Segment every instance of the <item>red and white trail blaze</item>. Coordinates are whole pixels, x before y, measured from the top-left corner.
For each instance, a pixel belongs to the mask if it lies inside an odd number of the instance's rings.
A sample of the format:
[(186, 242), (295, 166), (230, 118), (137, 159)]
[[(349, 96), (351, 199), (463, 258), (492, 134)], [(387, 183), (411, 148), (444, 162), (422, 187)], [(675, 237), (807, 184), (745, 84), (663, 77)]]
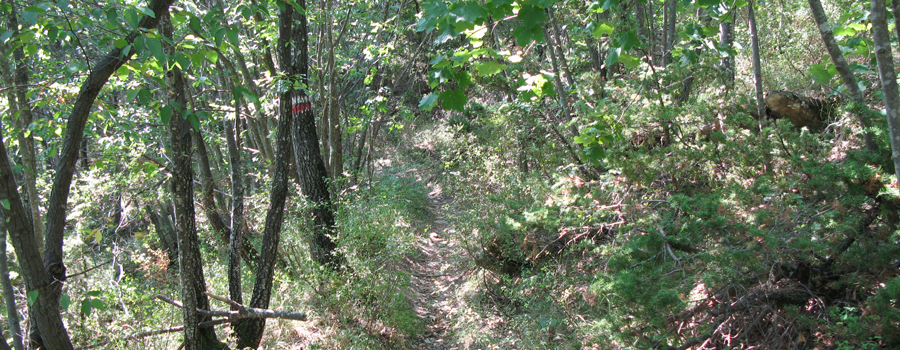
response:
[(311, 109), (310, 99), (308, 95), (302, 95), (300, 96), (294, 96), (292, 99), (292, 113), (296, 116), (302, 112)]

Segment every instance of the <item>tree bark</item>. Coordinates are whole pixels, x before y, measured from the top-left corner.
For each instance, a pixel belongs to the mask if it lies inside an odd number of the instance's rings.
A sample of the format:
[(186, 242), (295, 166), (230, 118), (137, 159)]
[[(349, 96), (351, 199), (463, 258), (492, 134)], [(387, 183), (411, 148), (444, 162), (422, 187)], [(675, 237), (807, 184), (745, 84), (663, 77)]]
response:
[[(729, 87), (734, 86), (735, 76), (735, 60), (733, 55), (729, 54), (729, 56), (721, 59), (720, 64), (720, 68), (723, 72), (725, 76), (725, 85)], [(719, 24), (720, 34), (720, 38), (719, 36), (720, 43), (730, 49), (733, 47), (734, 33), (734, 19), (728, 22), (722, 22)]]
[[(210, 317), (199, 314), (196, 309), (208, 310), (209, 306), (199, 245), (199, 238), (196, 231), (193, 192), (193, 170), (191, 165), (192, 143), (192, 128), (185, 115), (187, 100), (184, 77), (180, 69), (176, 66), (166, 72), (166, 82), (169, 87), (171, 99), (168, 104), (172, 109), (172, 115), (168, 125), (169, 136), (171, 141), (172, 180), (172, 189), (175, 206), (175, 228), (179, 246), (179, 272), (184, 306), (182, 310), (185, 336), (184, 344), (186, 350), (215, 349), (225, 345), (218, 342), (214, 329), (199, 327), (199, 323), (209, 321)], [(168, 39), (162, 43), (165, 52), (170, 55), (174, 53), (174, 49), (167, 42), (172, 42), (172, 25), (167, 11), (161, 15), (160, 33)]]
[(676, 39), (676, 35), (675, 31), (677, 15), (677, 7), (676, 0), (667, 0), (665, 11), (666, 14), (664, 19), (665, 25), (664, 30), (665, 36), (664, 66), (672, 62), (672, 53)]
[[(6, 239), (7, 235), (6, 222), (6, 217), (0, 211), (0, 288), (2, 288), (2, 292), (7, 312), (7, 317), (13, 341), (13, 345), (16, 350), (24, 350), (22, 332), (19, 317), (18, 309), (16, 305), (14, 291), (9, 276), (8, 260)], [(0, 350), (10, 349), (4, 338), (0, 345)]]
[[(895, 168), (895, 174), (900, 180), (900, 96), (894, 68), (890, 37), (890, 32), (887, 26), (885, 0), (871, 0), (871, 14), (870, 19), (873, 26), (873, 40), (875, 44), (875, 51), (882, 90), (884, 94), (885, 105), (888, 119), (892, 152), (892, 158)], [(894, 0), (895, 4), (899, 0)]]
[(226, 242), (230, 240), (230, 230), (227, 223), (228, 219), (219, 212), (218, 207), (216, 203), (214, 194), (217, 189), (216, 183), (212, 174), (209, 157), (206, 144), (200, 132), (192, 129), (192, 139), (197, 151), (197, 157), (199, 161), (198, 166), (201, 182), (201, 199), (202, 209), (214, 231)]
[[(556, 86), (558, 99), (563, 112), (563, 120), (567, 125), (572, 119), (572, 114), (567, 95), (567, 88), (563, 83), (561, 77), (562, 73), (558, 61), (555, 48), (556, 44), (548, 29), (544, 27), (544, 34), (549, 50), (549, 55), (551, 59), (551, 64), (554, 74), (554, 82)], [(578, 134), (577, 128), (573, 125), (569, 125), (568, 129), (572, 136), (577, 136)]]
[(229, 248), (228, 275), (229, 297), (237, 303), (243, 303), (242, 293), (240, 243), (242, 239), (244, 222), (243, 213), (243, 189), (241, 149), (240, 119), (241, 96), (235, 95), (235, 114), (233, 123), (224, 122), (226, 127), (226, 140), (228, 148), (229, 160), (231, 167), (231, 191), (232, 197), (231, 212), (231, 238)]
[(816, 22), (826, 48), (839, 74), (854, 105), (853, 109), (863, 129), (863, 135), (866, 149), (872, 152), (877, 151), (878, 147), (870, 131), (871, 123), (869, 117), (870, 110), (866, 104), (865, 99), (857, 84), (856, 79), (835, 40), (832, 26), (829, 22), (821, 3), (820, 0), (808, 0), (812, 14)]
[[(326, 180), (328, 176), (320, 151), (314, 116), (309, 97), (303, 90), (293, 90), (293, 97), (292, 111), (296, 119), (292, 131), (294, 157), (303, 195), (312, 206), (312, 214), (314, 218), (314, 230), (310, 248), (312, 259), (317, 263), (335, 269), (339, 268), (341, 261), (340, 257), (336, 254), (336, 245), (331, 239), (330, 235), (334, 233), (336, 228), (332, 202)], [(301, 85), (305, 85), (309, 72), (307, 25), (307, 20), (305, 14), (299, 12), (299, 23), (294, 29), (293, 45), (300, 51), (292, 65), (292, 74), (301, 80)], [(305, 8), (305, 0), (299, 0), (300, 6)]]
[[(14, 110), (18, 111), (20, 115), (16, 119), (19, 132), (17, 136), (19, 144), (18, 148), (21, 153), (22, 165), (27, 169), (24, 173), (24, 186), (26, 191), (29, 213), (29, 219), (33, 224), (36, 241), (42, 242), (44, 231), (39, 208), (39, 199), (36, 186), (36, 180), (37, 168), (34, 138), (28, 131), (33, 120), (32, 106), (27, 97), (29, 80), (29, 70), (22, 45), (14, 45), (13, 52), (14, 72), (13, 76), (15, 100), (10, 99), (9, 103), (11, 107), (15, 106)], [(8, 0), (11, 10), (8, 14), (8, 23), (13, 32), (14, 38), (19, 36), (17, 12), (14, 4)]]
[[(291, 135), (294, 116), (292, 112), (292, 98), (296, 92), (293, 88), (297, 73), (293, 64), (293, 57), (291, 37), (301, 35), (306, 38), (305, 16), (298, 34), (294, 32), (295, 10), (293, 6), (285, 5), (279, 16), (279, 37), (277, 45), (278, 58), (281, 71), (287, 78), (279, 83), (283, 84), (284, 92), (279, 95), (279, 122), (276, 134), (276, 150), (275, 167), (266, 218), (263, 240), (257, 265), (256, 276), (250, 306), (258, 308), (268, 308), (271, 296), (271, 292), (284, 213), (284, 207), (288, 193), (288, 172), (290, 168), (291, 152)], [(235, 330), (238, 348), (258, 348), (265, 326), (265, 319), (244, 319), (236, 323)], [(302, 47), (294, 44), (293, 49), (306, 53), (305, 39)], [(297, 4), (305, 11), (305, 1), (300, 0)]]
[(756, 24), (752, 0), (748, 5), (748, 12), (751, 43), (754, 78), (757, 101), (757, 111), (760, 123), (765, 119), (765, 107), (764, 94), (762, 84), (759, 44)]

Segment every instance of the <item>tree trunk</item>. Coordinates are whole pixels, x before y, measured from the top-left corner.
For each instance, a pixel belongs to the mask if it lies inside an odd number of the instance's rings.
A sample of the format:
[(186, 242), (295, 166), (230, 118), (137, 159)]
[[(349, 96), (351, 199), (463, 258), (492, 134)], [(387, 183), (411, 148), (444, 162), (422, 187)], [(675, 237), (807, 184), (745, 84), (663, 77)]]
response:
[(820, 1), (821, 0), (808, 0), (812, 14), (816, 22), (826, 48), (839, 74), (854, 105), (852, 108), (857, 116), (859, 122), (863, 129), (863, 133), (866, 149), (872, 152), (877, 151), (878, 147), (870, 131), (871, 123), (869, 117), (870, 111), (858, 86), (855, 77), (843, 55), (834, 37), (832, 24), (830, 24)]
[[(2, 288), (3, 297), (7, 312), (7, 317), (13, 341), (13, 345), (16, 350), (24, 350), (22, 332), (19, 317), (18, 309), (16, 305), (14, 291), (9, 276), (7, 248), (6, 238), (7, 234), (6, 223), (6, 217), (0, 211), (0, 288)], [(4, 338), (0, 345), (0, 350), (10, 349)]]
[[(60, 316), (59, 301), (62, 286), (66, 278), (66, 269), (63, 263), (63, 241), (68, 198), (87, 118), (96, 98), (111, 75), (134, 55), (133, 49), (125, 53), (116, 47), (98, 60), (83, 84), (69, 115), (50, 197), (47, 204), (44, 257), (43, 262), (33, 233), (35, 225), (27, 221), (28, 215), (21, 200), (4, 146), (0, 145), (0, 200), (10, 202), (9, 207), (2, 206), (6, 217), (10, 219), (7, 226), (17, 255), (28, 293), (38, 291), (38, 298), (31, 308), (44, 346), (53, 349), (73, 349), (71, 341)], [(157, 25), (159, 16), (144, 16), (139, 23), (139, 29), (124, 38), (126, 43), (131, 44), (137, 36)], [(153, 0), (146, 7), (157, 15), (167, 11), (173, 0)]]
[[(33, 135), (29, 133), (25, 135), (33, 120), (32, 106), (27, 97), (29, 80), (29, 71), (22, 45), (14, 45), (13, 52), (14, 71), (13, 78), (14, 94), (10, 93), (9, 105), (11, 109), (19, 112), (16, 125), (19, 129), (18, 140), (18, 147), (22, 157), (22, 166), (29, 170), (24, 171), (24, 185), (26, 192), (29, 212), (29, 219), (32, 223), (37, 242), (42, 242), (44, 229), (39, 208), (39, 199), (36, 186), (36, 175), (38, 171), (36, 164), (36, 155)], [(11, 1), (7, 0), (11, 10), (8, 14), (8, 23), (13, 32), (13, 38), (19, 36), (17, 13), (15, 6)]]
[(340, 125), (340, 92), (336, 84), (335, 48), (335, 44), (333, 36), (333, 26), (332, 19), (330, 15), (333, 11), (333, 0), (327, 0), (325, 3), (326, 32), (327, 50), (327, 72), (328, 86), (326, 115), (323, 116), (323, 120), (327, 118), (327, 146), (328, 169), (332, 179), (339, 179), (342, 175), (344, 166), (343, 163), (343, 150), (342, 129)]
[[(312, 214), (314, 218), (314, 230), (310, 248), (311, 257), (316, 263), (335, 269), (340, 267), (341, 259), (336, 253), (336, 245), (331, 239), (330, 235), (334, 233), (336, 228), (333, 208), (327, 183), (328, 175), (320, 151), (314, 116), (309, 97), (303, 90), (294, 90), (291, 95), (293, 99), (292, 110), (295, 120), (292, 131), (294, 157), (303, 195), (312, 206)], [(298, 13), (299, 21), (293, 32), (293, 46), (300, 50), (292, 66), (292, 74), (301, 78), (301, 85), (307, 85), (309, 65), (308, 56), (307, 20), (305, 14)], [(305, 8), (305, 0), (299, 0), (300, 6)]]
[(757, 99), (757, 111), (759, 118), (759, 122), (762, 123), (765, 118), (765, 107), (764, 94), (762, 84), (759, 44), (756, 24), (752, 0), (748, 5), (748, 12), (750, 33), (752, 52), (752, 58), (754, 75), (754, 79)]
[[(305, 16), (300, 26), (300, 30), (294, 31), (295, 7), (287, 5), (282, 9), (279, 18), (278, 58), (281, 72), (291, 80), (284, 82), (288, 87), (279, 97), (279, 123), (276, 134), (276, 150), (275, 167), (266, 218), (264, 235), (257, 266), (256, 279), (250, 303), (250, 307), (268, 308), (270, 299), (284, 213), (284, 207), (288, 191), (288, 174), (292, 152), (291, 135), (294, 115), (292, 109), (292, 98), (296, 92), (293, 88), (293, 79), (297, 79), (299, 73), (294, 64), (291, 43), (292, 36), (298, 37), (302, 34), (303, 39), (302, 46), (294, 45), (294, 49), (299, 50), (301, 55), (306, 55), (306, 35)], [(265, 319), (241, 319), (235, 327), (238, 348), (258, 348), (265, 326)], [(301, 0), (297, 4), (305, 11), (305, 1)]]
[(551, 45), (557, 54), (562, 71), (564, 73), (564, 77), (568, 86), (575, 86), (575, 81), (569, 67), (568, 61), (565, 55), (566, 52), (559, 27), (555, 19), (555, 12), (552, 7), (547, 9), (548, 13), (548, 24), (552, 30), (552, 34), (554, 41), (554, 45)]
[[(231, 236), (229, 248), (228, 275), (229, 295), (230, 299), (238, 303), (243, 303), (242, 296), (240, 242), (242, 241), (244, 221), (243, 214), (243, 186), (242, 171), (240, 123), (241, 96), (235, 94), (235, 118), (233, 123), (224, 122), (226, 131), (226, 138), (231, 168), (231, 192), (232, 196), (231, 215)], [(236, 326), (236, 323), (231, 326)]]
[(891, 49), (890, 33), (887, 26), (885, 0), (871, 0), (871, 14), (870, 19), (873, 26), (873, 40), (875, 44), (875, 50), (881, 85), (883, 91), (888, 121), (892, 151), (892, 158), (895, 168), (895, 173), (900, 180), (900, 94), (898, 88)]
[[(209, 321), (210, 317), (199, 314), (196, 309), (210, 310), (207, 296), (198, 236), (196, 231), (193, 192), (193, 172), (191, 164), (192, 144), (192, 128), (186, 117), (187, 96), (184, 77), (179, 67), (175, 66), (166, 73), (166, 82), (169, 87), (171, 99), (168, 105), (173, 109), (168, 128), (171, 145), (172, 176), (171, 180), (175, 212), (175, 227), (179, 248), (179, 272), (182, 291), (182, 312), (185, 336), (184, 345), (186, 350), (212, 349), (221, 348), (225, 345), (217, 341), (214, 328), (199, 328), (199, 323)], [(174, 48), (167, 43), (172, 41), (172, 25), (167, 11), (161, 15), (160, 33), (168, 40), (163, 41), (163, 50), (170, 55), (174, 53)]]
[(677, 7), (676, 0), (667, 0), (666, 4), (664, 20), (665, 24), (664, 30), (665, 34), (665, 39), (664, 66), (672, 62), (672, 52), (674, 49), (676, 39), (676, 35), (675, 31), (677, 15)]
[[(554, 49), (555, 43), (548, 29), (544, 28), (544, 34), (549, 50), (549, 54), (554, 75), (554, 81), (557, 91), (557, 97), (562, 109), (564, 124), (568, 124), (572, 119), (572, 115), (567, 96), (567, 87), (564, 85), (560, 76), (562, 75), (556, 55), (556, 50)], [(569, 125), (568, 129), (572, 136), (578, 136), (578, 131), (574, 125)]]
[(177, 236), (174, 230), (174, 224), (171, 218), (172, 214), (167, 201), (159, 202), (154, 205), (148, 206), (147, 212), (150, 217), (151, 222), (154, 226), (163, 249), (167, 254), (169, 261), (169, 266), (173, 266), (178, 258), (178, 245)]
[[(723, 72), (725, 77), (725, 84), (728, 88), (734, 85), (735, 77), (735, 61), (734, 56), (729, 53), (728, 57), (722, 58), (720, 62), (720, 68)], [(730, 49), (733, 47), (734, 33), (734, 22), (733, 19), (728, 22), (722, 22), (719, 24), (720, 34), (720, 38), (719, 36), (720, 43)]]
[(200, 132), (192, 129), (192, 139), (197, 151), (198, 165), (202, 186), (200, 203), (202, 204), (202, 209), (214, 231), (221, 237), (223, 242), (228, 242), (230, 238), (230, 230), (227, 223), (228, 219), (220, 213), (216, 204), (214, 193), (217, 189), (211, 170), (209, 157), (206, 144)]

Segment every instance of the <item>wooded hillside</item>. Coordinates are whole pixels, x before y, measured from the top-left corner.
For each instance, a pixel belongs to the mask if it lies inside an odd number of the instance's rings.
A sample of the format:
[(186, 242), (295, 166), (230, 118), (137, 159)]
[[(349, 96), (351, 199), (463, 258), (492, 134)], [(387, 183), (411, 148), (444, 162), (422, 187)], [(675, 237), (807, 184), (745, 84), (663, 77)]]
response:
[(0, 349), (601, 349), (900, 349), (900, 95), (896, 84), (900, 2), (659, 0), (559, 1), (555, 0), (179, 1), (112, 2), (0, 0), (0, 288)]

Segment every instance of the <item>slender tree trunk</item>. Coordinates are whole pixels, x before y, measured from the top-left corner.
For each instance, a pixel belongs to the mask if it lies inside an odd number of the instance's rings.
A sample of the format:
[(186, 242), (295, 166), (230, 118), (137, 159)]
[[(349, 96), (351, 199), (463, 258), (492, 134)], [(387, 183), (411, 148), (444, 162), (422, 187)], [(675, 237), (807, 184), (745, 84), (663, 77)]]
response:
[(335, 45), (333, 34), (333, 21), (330, 15), (333, 11), (334, 4), (333, 0), (327, 0), (325, 3), (325, 39), (327, 47), (327, 66), (326, 75), (328, 87), (325, 104), (327, 105), (323, 119), (328, 121), (325, 129), (327, 142), (323, 144), (327, 149), (327, 169), (332, 179), (337, 179), (341, 177), (343, 172), (343, 148), (342, 129), (340, 125), (340, 91), (336, 84)]
[[(187, 350), (213, 349), (221, 348), (225, 345), (218, 342), (214, 329), (199, 327), (199, 323), (209, 321), (210, 317), (199, 314), (196, 309), (210, 310), (207, 296), (198, 236), (196, 231), (193, 192), (193, 170), (191, 165), (192, 143), (192, 128), (185, 116), (184, 109), (188, 104), (184, 77), (180, 69), (176, 66), (166, 73), (166, 82), (170, 90), (172, 115), (168, 125), (169, 136), (171, 140), (172, 182), (173, 197), (175, 205), (175, 228), (179, 246), (179, 272), (182, 291), (183, 314), (185, 338), (184, 345)], [(160, 33), (169, 40), (163, 42), (165, 52), (170, 55), (174, 53), (174, 49), (167, 42), (172, 40), (173, 30), (168, 11), (161, 14)]]
[[(885, 0), (871, 0), (871, 14), (870, 19), (873, 26), (873, 37), (881, 85), (884, 96), (889, 128), (892, 151), (892, 158), (895, 168), (895, 173), (900, 180), (900, 96), (894, 68), (890, 37), (890, 33), (887, 26)], [(894, 0), (895, 4), (899, 0)]]
[(677, 17), (677, 7), (676, 0), (667, 0), (665, 12), (666, 14), (664, 19), (665, 23), (665, 53), (664, 64), (669, 64), (672, 60), (672, 52), (674, 49), (676, 38), (675, 30)]
[[(677, 100), (676, 101), (676, 106), (681, 107), (689, 100), (695, 78), (693, 70), (687, 72), (688, 76), (682, 81), (682, 88)], [(707, 26), (710, 19), (708, 15), (705, 15), (702, 8), (698, 8), (696, 11), (697, 20)], [(690, 44), (695, 47), (694, 52), (698, 57), (701, 53), (700, 44), (700, 40), (692, 40)]]
[[(312, 214), (314, 218), (314, 230), (310, 248), (312, 258), (316, 263), (327, 266), (333, 269), (339, 269), (342, 260), (336, 251), (336, 245), (331, 238), (336, 229), (333, 207), (327, 183), (328, 175), (320, 151), (316, 129), (314, 113), (311, 107), (310, 98), (303, 90), (294, 90), (291, 96), (293, 100), (292, 111), (296, 120), (292, 130), (294, 157), (303, 195), (312, 206)], [(300, 50), (292, 66), (292, 71), (301, 81), (301, 85), (305, 85), (309, 72), (308, 53), (307, 21), (305, 13), (299, 13), (297, 25), (293, 30), (293, 46)], [(300, 6), (305, 8), (305, 0), (299, 0)]]
[[(74, 348), (60, 316), (59, 301), (62, 285), (66, 279), (66, 269), (63, 263), (63, 242), (68, 196), (88, 115), (96, 98), (112, 73), (133, 56), (134, 50), (124, 53), (117, 47), (99, 59), (84, 82), (69, 115), (65, 134), (61, 148), (51, 194), (47, 204), (44, 257), (42, 262), (34, 232), (34, 225), (26, 220), (28, 216), (16, 186), (5, 147), (0, 141), (0, 199), (9, 202), (9, 206), (0, 206), (9, 220), (7, 227), (19, 261), (28, 292), (38, 291), (37, 299), (30, 309), (37, 325), (44, 347), (65, 350)], [(157, 25), (159, 16), (145, 16), (138, 22), (139, 29), (123, 38), (129, 45), (138, 36)], [(173, 0), (153, 0), (146, 7), (156, 14), (161, 14), (167, 10)]]
[[(13, 49), (14, 75), (13, 73), (14, 98), (9, 100), (10, 107), (19, 112), (16, 125), (19, 129), (18, 140), (18, 148), (22, 156), (22, 164), (27, 170), (23, 172), (29, 212), (29, 220), (33, 223), (34, 233), (38, 242), (42, 242), (44, 229), (39, 208), (40, 201), (37, 193), (36, 182), (37, 166), (34, 139), (30, 132), (26, 134), (33, 120), (32, 106), (27, 97), (29, 80), (29, 69), (22, 45), (15, 45)], [(10, 0), (6, 0), (12, 10), (8, 14), (7, 19), (14, 38), (19, 36), (18, 21), (16, 7)]]
[(748, 5), (748, 11), (750, 35), (751, 41), (754, 78), (757, 101), (757, 111), (759, 118), (759, 122), (762, 123), (766, 116), (765, 111), (764, 93), (762, 83), (760, 56), (756, 22), (753, 7), (753, 2), (751, 1)]
[(198, 167), (202, 184), (200, 203), (202, 204), (202, 209), (214, 231), (221, 237), (224, 242), (228, 242), (230, 238), (230, 231), (227, 221), (227, 216), (223, 216), (217, 208), (214, 194), (217, 188), (211, 169), (209, 156), (206, 144), (200, 132), (192, 129), (192, 140), (197, 151)]
[(898, 22), (896, 18), (898, 18), (896, 16), (900, 15), (900, 0), (895, 0), (893, 1), (892, 2), (892, 13), (894, 17), (895, 21), (895, 30), (897, 31), (898, 39), (900, 39), (900, 27), (897, 26)]
[[(228, 146), (229, 160), (231, 167), (231, 192), (232, 198), (231, 229), (231, 238), (229, 248), (228, 275), (229, 295), (232, 300), (243, 304), (241, 285), (241, 246), (244, 222), (243, 214), (244, 198), (242, 171), (240, 123), (241, 96), (235, 95), (235, 118), (233, 123), (224, 122), (226, 127), (226, 141)], [(238, 325), (234, 322), (233, 327)]]
[(639, 40), (647, 45), (647, 47), (652, 47), (650, 39), (649, 30), (647, 26), (646, 19), (646, 4), (644, 1), (636, 0), (634, 2), (636, 25), (637, 26), (636, 31)]
[(167, 254), (169, 261), (169, 266), (174, 266), (178, 258), (178, 245), (177, 236), (174, 230), (174, 224), (171, 218), (171, 210), (167, 201), (162, 201), (149, 206), (147, 210), (163, 249)]
[[(556, 51), (553, 46), (557, 46), (548, 30), (545, 27), (544, 32), (545, 37), (549, 50), (549, 55), (551, 60), (551, 64), (554, 72), (554, 82), (556, 86), (558, 100), (563, 112), (563, 121), (567, 124), (572, 120), (572, 113), (569, 104), (567, 94), (567, 88), (563, 83), (561, 77), (562, 73), (559, 66), (556, 55)], [(578, 131), (574, 125), (569, 125), (568, 129), (572, 136), (578, 136)]]
[[(720, 68), (723, 72), (725, 76), (725, 85), (729, 87), (734, 86), (735, 76), (735, 60), (733, 55), (729, 54), (729, 56), (721, 59), (720, 64)], [(730, 49), (733, 47), (734, 33), (734, 22), (733, 19), (728, 22), (722, 22), (719, 24), (720, 34), (720, 43)]]
[[(24, 350), (23, 340), (19, 317), (19, 311), (16, 305), (14, 291), (9, 276), (8, 260), (6, 239), (7, 235), (6, 222), (6, 217), (0, 211), (0, 287), (2, 290), (4, 301), (7, 311), (7, 317), (13, 341), (13, 345), (16, 350)], [(4, 338), (0, 345), (0, 350), (10, 349)]]
[(568, 61), (565, 55), (567, 50), (565, 49), (560, 29), (555, 18), (555, 10), (551, 7), (547, 9), (548, 13), (548, 18), (549, 24), (552, 29), (552, 33), (555, 45), (552, 45), (553, 49), (556, 50), (557, 54), (566, 82), (568, 86), (575, 86), (575, 81), (569, 67)]
[(843, 55), (834, 37), (832, 24), (830, 24), (820, 1), (821, 0), (808, 0), (812, 14), (816, 22), (826, 48), (843, 82), (847, 92), (854, 105), (852, 108), (857, 116), (859, 122), (863, 129), (863, 135), (866, 149), (872, 152), (877, 151), (878, 147), (870, 131), (871, 123), (869, 117), (870, 111), (866, 103), (863, 95), (859, 88), (855, 77)]
[[(288, 79), (281, 84), (287, 84), (279, 97), (279, 123), (276, 133), (276, 145), (277, 151), (268, 208), (266, 218), (264, 235), (257, 266), (256, 278), (250, 303), (250, 307), (267, 308), (270, 302), (274, 271), (284, 214), (284, 207), (288, 193), (288, 175), (292, 151), (291, 136), (294, 113), (292, 106), (293, 97), (300, 91), (292, 89), (299, 72), (294, 65), (293, 57), (297, 55), (293, 50), (299, 50), (301, 56), (306, 54), (306, 35), (305, 16), (299, 30), (294, 30), (295, 15), (296, 11), (293, 6), (288, 5), (283, 7), (279, 16), (279, 37), (277, 45), (278, 59), (281, 71)], [(265, 319), (244, 319), (236, 323), (237, 348), (258, 348), (265, 326)], [(292, 36), (298, 38), (301, 34), (303, 38), (302, 47), (292, 42)], [(305, 1), (301, 0), (296, 3), (305, 10)]]

